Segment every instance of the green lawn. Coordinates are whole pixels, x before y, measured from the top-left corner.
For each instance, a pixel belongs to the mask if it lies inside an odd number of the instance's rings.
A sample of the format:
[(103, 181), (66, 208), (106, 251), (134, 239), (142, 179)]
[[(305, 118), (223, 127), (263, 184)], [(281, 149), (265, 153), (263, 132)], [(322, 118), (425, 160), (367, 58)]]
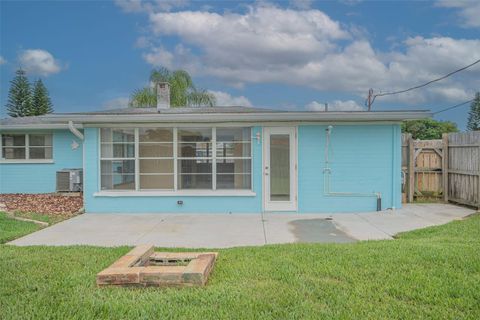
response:
[(10, 218), (4, 213), (0, 211), (0, 244), (5, 243), (12, 240), (27, 234), (31, 233), (40, 229), (41, 227), (31, 222), (27, 222), (15, 220)]
[(164, 319), (178, 318), (185, 319), (331, 319), (407, 319), (420, 318), (443, 319), (480, 319), (480, 215), (461, 221), (456, 221), (446, 225), (402, 234), (398, 240), (388, 241), (362, 242), (350, 244), (296, 244), (238, 248), (221, 250), (216, 266), (206, 288), (158, 289), (96, 288), (95, 275), (129, 250), (129, 248), (69, 247), (24, 247), (0, 246), (0, 318), (83, 319), (143, 319), (147, 318)]

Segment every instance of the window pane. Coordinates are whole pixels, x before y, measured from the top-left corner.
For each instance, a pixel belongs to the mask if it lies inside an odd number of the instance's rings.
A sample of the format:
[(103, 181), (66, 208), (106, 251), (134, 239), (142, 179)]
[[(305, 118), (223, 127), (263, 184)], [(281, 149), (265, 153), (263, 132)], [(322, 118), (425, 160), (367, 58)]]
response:
[(30, 159), (52, 159), (52, 147), (30, 147), (29, 150), (29, 155)]
[(186, 173), (191, 174), (201, 174), (212, 173), (212, 164), (211, 160), (202, 159), (198, 159), (196, 160), (178, 160), (178, 173), (182, 174)]
[(135, 175), (110, 174), (101, 175), (101, 190), (135, 190)]
[(216, 144), (217, 148), (216, 155), (217, 153), (217, 157), (250, 157), (251, 153), (251, 146), (250, 142), (244, 143), (221, 142)]
[(134, 142), (134, 129), (126, 129), (106, 128), (102, 128), (101, 131), (101, 141), (104, 142), (120, 142), (118, 143), (127, 142)]
[(251, 171), (251, 160), (249, 159), (217, 159), (216, 163), (217, 165), (217, 173), (250, 173)]
[(139, 157), (173, 157), (173, 144), (171, 143), (140, 143), (139, 146)]
[(142, 142), (172, 142), (173, 140), (173, 129), (167, 128), (140, 128), (139, 131), (139, 141)]
[(290, 199), (290, 136), (287, 134), (272, 134), (270, 137), (270, 201), (289, 201)]
[(25, 146), (25, 140), (26, 142), (25, 135), (23, 134), (3, 134), (2, 137), (2, 146)]
[(174, 187), (174, 175), (140, 175), (140, 189), (173, 189)]
[(32, 146), (52, 146), (52, 135), (48, 134), (49, 135), (31, 134), (29, 136), (29, 145)]
[(135, 152), (134, 143), (102, 143), (101, 148), (101, 157), (104, 158), (131, 158), (135, 157)]
[(181, 189), (212, 189), (212, 174), (198, 174), (194, 175), (190, 174), (181, 174), (183, 175), (179, 175), (178, 184), (178, 188)]
[(212, 143), (210, 142), (197, 142), (195, 143), (179, 143), (178, 146), (178, 156), (181, 157), (211, 157), (212, 155)]
[(249, 128), (217, 128), (216, 130), (217, 142), (221, 141), (222, 142), (244, 141), (251, 141), (251, 129)]
[(216, 185), (217, 189), (251, 189), (251, 175), (249, 174), (217, 174), (217, 180)]
[(102, 160), (101, 163), (101, 173), (104, 174), (134, 174), (135, 172), (135, 161), (133, 160)]
[(122, 189), (131, 190), (135, 189), (135, 160), (101, 160), (101, 186), (102, 190), (109, 190)]
[(25, 159), (26, 157), (26, 149), (24, 148), (15, 148), (3, 147), (2, 157), (5, 159)]
[(174, 169), (174, 159), (168, 160), (148, 159), (150, 160), (140, 160), (140, 165), (139, 163), (140, 169), (140, 173), (172, 173), (173, 175)]
[(178, 129), (178, 141), (181, 142), (207, 142), (211, 141), (211, 137), (212, 129), (210, 128), (200, 128), (198, 129)]

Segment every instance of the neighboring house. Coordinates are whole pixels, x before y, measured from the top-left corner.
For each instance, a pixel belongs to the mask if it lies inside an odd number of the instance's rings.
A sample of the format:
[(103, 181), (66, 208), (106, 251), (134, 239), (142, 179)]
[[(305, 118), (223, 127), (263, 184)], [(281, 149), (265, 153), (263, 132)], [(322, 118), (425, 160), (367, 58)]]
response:
[(56, 191), (56, 172), (66, 168), (82, 168), (85, 212), (138, 213), (160, 212), (177, 213), (259, 213), (263, 211), (310, 213), (329, 212), (374, 211), (380, 204), (382, 209), (401, 207), (401, 121), (426, 118), (432, 115), (426, 111), (326, 112), (291, 112), (239, 107), (169, 108), (169, 85), (161, 85), (158, 108), (139, 108), (94, 112), (54, 114), (32, 117), (3, 119), (0, 123), (1, 144), (0, 176), (0, 193), (48, 193)]

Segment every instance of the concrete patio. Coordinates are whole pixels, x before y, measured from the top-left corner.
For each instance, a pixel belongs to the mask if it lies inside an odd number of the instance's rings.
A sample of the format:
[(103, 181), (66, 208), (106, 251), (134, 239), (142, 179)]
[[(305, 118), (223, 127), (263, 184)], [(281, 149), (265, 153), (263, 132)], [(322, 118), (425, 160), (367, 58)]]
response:
[(409, 204), (398, 210), (366, 213), (324, 214), (285, 214), (279, 213), (257, 214), (90, 214), (84, 214), (41, 230), (8, 243), (21, 246), (36, 245), (82, 245), (113, 246), (151, 244), (160, 247), (223, 248), (230, 247), (299, 242), (353, 242), (359, 240), (372, 240), (391, 239), (397, 233), (446, 223), (473, 214), (475, 210), (447, 204)]

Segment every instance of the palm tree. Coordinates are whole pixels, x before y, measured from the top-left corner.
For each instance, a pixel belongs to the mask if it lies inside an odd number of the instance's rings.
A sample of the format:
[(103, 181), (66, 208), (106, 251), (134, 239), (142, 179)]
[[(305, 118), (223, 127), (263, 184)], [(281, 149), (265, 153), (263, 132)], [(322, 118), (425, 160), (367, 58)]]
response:
[(171, 71), (163, 67), (161, 68), (152, 70), (150, 77), (150, 87), (135, 90), (131, 95), (130, 106), (137, 107), (151, 107), (156, 106), (157, 100), (156, 84), (160, 82), (168, 82), (170, 85), (170, 102), (172, 107), (193, 106), (195, 107), (206, 106), (212, 107), (217, 103), (214, 95), (205, 90), (196, 88), (189, 73), (183, 70), (179, 70)]

